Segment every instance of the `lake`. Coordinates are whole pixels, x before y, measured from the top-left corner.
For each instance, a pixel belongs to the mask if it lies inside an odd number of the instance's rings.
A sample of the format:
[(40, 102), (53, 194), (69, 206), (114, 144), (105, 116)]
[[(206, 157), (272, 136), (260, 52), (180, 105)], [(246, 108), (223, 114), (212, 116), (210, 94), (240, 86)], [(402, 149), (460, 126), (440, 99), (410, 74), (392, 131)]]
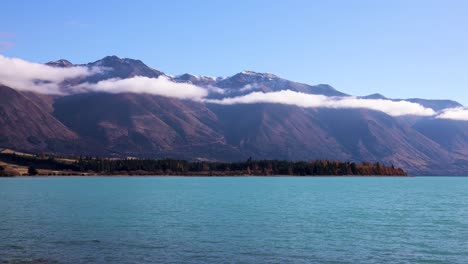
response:
[(210, 177), (26, 177), (22, 178), (0, 178), (0, 263), (261, 263), (468, 263), (468, 178), (444, 177), (374, 178), (358, 177)]

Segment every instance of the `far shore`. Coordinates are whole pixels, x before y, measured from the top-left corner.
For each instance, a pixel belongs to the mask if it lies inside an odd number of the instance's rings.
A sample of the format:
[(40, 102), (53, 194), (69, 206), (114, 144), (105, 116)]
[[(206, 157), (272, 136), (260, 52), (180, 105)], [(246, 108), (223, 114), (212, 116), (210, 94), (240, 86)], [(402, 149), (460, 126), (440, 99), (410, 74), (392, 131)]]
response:
[(230, 162), (208, 161), (195, 161), (168, 159), (107, 158), (89, 157), (67, 157), (10, 152), (0, 152), (0, 175), (13, 176), (93, 176), (174, 176), (197, 177), (224, 177), (228, 176), (235, 177), (257, 176), (262, 177), (269, 176), (273, 177), (284, 176), (309, 176), (313, 177), (320, 176), (340, 177), (359, 176), (371, 177), (376, 176), (408, 176), (405, 171), (390, 164), (363, 162), (358, 163), (347, 161), (323, 160), (298, 161), (278, 160), (254, 160), (250, 158), (244, 161)]
[[(219, 178), (261, 178), (265, 177), (278, 178), (292, 178), (290, 177), (299, 178), (346, 178), (376, 178), (383, 177), (388, 178), (399, 177), (397, 178), (406, 177), (439, 177), (437, 176), (417, 176), (405, 175), (407, 176), (399, 175), (201, 175), (203, 174), (196, 175), (192, 174), (182, 175), (173, 174), (169, 175), (157, 174), (141, 174), (137, 175), (125, 174), (114, 175), (106, 174), (55, 174), (53, 175), (26, 175), (4, 176), (0, 176), (0, 178), (51, 178), (60, 177), (64, 178), (69, 177), (84, 177), (82, 178), (91, 177), (100, 177), (104, 178), (109, 177), (109, 178), (120, 177), (140, 177), (144, 178), (147, 177), (170, 178), (189, 178), (193, 177), (204, 178), (208, 178), (212, 177)], [(468, 176), (453, 176), (456, 177), (468, 177)]]

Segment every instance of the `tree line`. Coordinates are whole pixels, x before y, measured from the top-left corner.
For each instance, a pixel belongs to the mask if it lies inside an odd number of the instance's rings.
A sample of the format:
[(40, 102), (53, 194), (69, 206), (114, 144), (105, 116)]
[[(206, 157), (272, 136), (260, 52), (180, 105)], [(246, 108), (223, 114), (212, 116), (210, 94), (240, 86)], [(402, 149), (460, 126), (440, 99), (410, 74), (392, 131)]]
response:
[(221, 175), (285, 175), (310, 176), (328, 175), (332, 176), (343, 175), (386, 175), (407, 176), (406, 172), (399, 168), (396, 168), (392, 165), (388, 166), (377, 162), (373, 163), (367, 162), (360, 163), (323, 160), (303, 161), (269, 160), (254, 160), (250, 159), (240, 162), (222, 162), (200, 161), (191, 161), (172, 159), (163, 159), (159, 160), (151, 159), (113, 159), (107, 158), (85, 157), (73, 158), (71, 162), (65, 162), (52, 156), (28, 156), (13, 154), (0, 153), (0, 160), (5, 162), (29, 167), (28, 171), (34, 172), (38, 169), (67, 172), (91, 173), (109, 175)]

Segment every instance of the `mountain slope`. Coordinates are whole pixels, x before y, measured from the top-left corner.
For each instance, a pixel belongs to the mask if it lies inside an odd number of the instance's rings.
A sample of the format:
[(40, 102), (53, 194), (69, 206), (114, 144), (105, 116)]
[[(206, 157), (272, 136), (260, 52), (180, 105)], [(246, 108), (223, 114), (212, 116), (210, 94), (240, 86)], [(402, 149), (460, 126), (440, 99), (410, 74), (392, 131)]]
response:
[(293, 106), (266, 104), (238, 105), (224, 106), (212, 104), (208, 107), (217, 115), (228, 143), (240, 149), (247, 156), (252, 156), (258, 159), (270, 159), (272, 158), (294, 160), (323, 159), (336, 159), (343, 160), (350, 157), (343, 153), (340, 145), (332, 138), (319, 126), (317, 126), (317, 119), (305, 109)]
[(38, 152), (43, 152), (54, 151), (66, 153), (71, 149), (75, 149), (78, 136), (51, 115), (48, 110), (45, 103), (41, 105), (29, 99), (21, 93), (8, 87), (0, 85), (0, 126), (1, 130), (0, 137), (0, 145), (3, 147)]
[(88, 93), (59, 98), (54, 105), (54, 115), (62, 122), (75, 131), (87, 141), (98, 146), (115, 155), (122, 156), (173, 157), (223, 159), (232, 158), (237, 154), (236, 150), (226, 144), (223, 136), (217, 129), (217, 118), (202, 104), (157, 96), (126, 93), (122, 94)]
[(438, 168), (438, 163), (447, 164), (451, 163), (452, 159), (449, 152), (438, 144), (409, 126), (392, 117), (380, 112), (361, 109), (353, 110), (327, 109), (319, 109), (318, 116), (326, 130), (327, 134), (336, 139), (340, 145), (344, 147), (344, 152), (349, 154), (354, 160), (363, 161), (380, 161), (407, 168), (412, 174), (426, 174), (430, 172), (441, 173), (444, 168)]

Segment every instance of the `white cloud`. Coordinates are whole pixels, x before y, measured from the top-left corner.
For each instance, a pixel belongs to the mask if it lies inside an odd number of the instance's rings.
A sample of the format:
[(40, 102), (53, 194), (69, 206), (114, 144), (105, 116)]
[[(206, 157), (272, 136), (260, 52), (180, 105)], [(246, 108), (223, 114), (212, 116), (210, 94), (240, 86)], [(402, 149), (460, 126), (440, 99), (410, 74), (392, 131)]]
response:
[(206, 89), (187, 83), (178, 83), (170, 81), (167, 77), (161, 76), (158, 78), (150, 78), (141, 76), (137, 76), (126, 79), (117, 79), (119, 78), (103, 80), (97, 83), (84, 83), (74, 87), (77, 92), (96, 91), (112, 93), (143, 93), (177, 98), (182, 99), (190, 99), (198, 101), (209, 94)]
[(259, 86), (256, 84), (246, 84), (246, 85), (238, 90), (241, 92), (249, 91), (252, 90), (259, 89)]
[(209, 85), (207, 87), (206, 85), (206, 89), (210, 92), (220, 94), (224, 94), (225, 92), (226, 91), (221, 88), (215, 86)]
[[(81, 66), (65, 68), (54, 67), (38, 63), (34, 63), (15, 58), (10, 58), (0, 55), (0, 83), (18, 90), (29, 91), (45, 94), (63, 94), (60, 88), (60, 84), (67, 79), (89, 76), (101, 72), (104, 68), (90, 68)], [(208, 90), (191, 84), (171, 82), (165, 75), (158, 78), (150, 78), (139, 76), (126, 79), (109, 79), (101, 81), (97, 83), (85, 83), (71, 87), (67, 87), (67, 91), (75, 93), (94, 91), (99, 91), (111, 93), (144, 93), (186, 99), (199, 100), (208, 95)]]
[(95, 68), (80, 67), (58, 68), (38, 63), (34, 63), (15, 58), (10, 58), (0, 55), (0, 83), (15, 89), (29, 91), (46, 94), (61, 94), (59, 84), (67, 79), (88, 76), (100, 71), (99, 69)]
[(450, 108), (442, 110), (441, 113), (436, 116), (436, 118), (441, 119), (442, 119), (463, 120), (468, 121), (468, 108), (458, 107), (454, 108)]
[(282, 91), (266, 93), (260, 92), (254, 92), (243, 96), (220, 99), (205, 100), (206, 102), (211, 103), (228, 105), (237, 104), (270, 103), (275, 103), (291, 105), (295, 105), (300, 107), (311, 108), (321, 107), (328, 108), (364, 108), (384, 112), (393, 116), (411, 115), (426, 116), (432, 116), (436, 114), (434, 110), (426, 108), (419, 104), (405, 101), (395, 101), (379, 99), (364, 99), (353, 97), (329, 97), (321, 95), (306, 94), (289, 90), (282, 90)]

